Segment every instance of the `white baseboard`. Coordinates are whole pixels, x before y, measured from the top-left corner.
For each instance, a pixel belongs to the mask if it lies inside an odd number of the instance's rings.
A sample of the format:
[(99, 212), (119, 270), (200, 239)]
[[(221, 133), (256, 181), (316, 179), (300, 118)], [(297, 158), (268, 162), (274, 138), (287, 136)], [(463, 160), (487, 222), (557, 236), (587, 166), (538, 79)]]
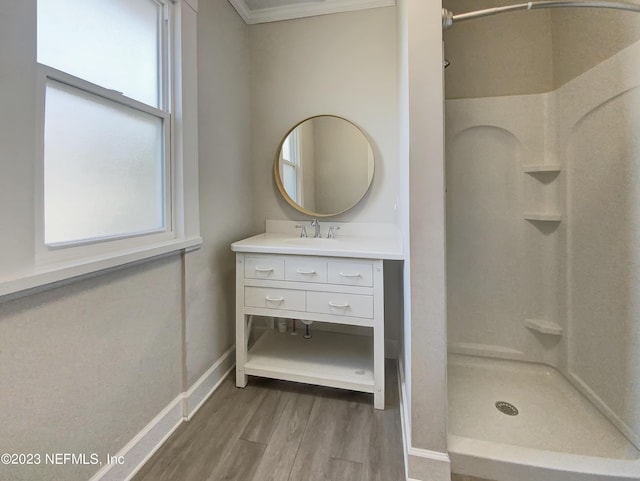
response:
[[(405, 470), (407, 481), (418, 481), (435, 480), (442, 481), (450, 479), (450, 459), (448, 453), (432, 451), (413, 447), (411, 439), (411, 423), (408, 408), (405, 375), (400, 362), (398, 362), (398, 373), (400, 413), (401, 421)], [(419, 478), (415, 478), (416, 474)]]
[(399, 403), (399, 409), (401, 421), (403, 448), (403, 454), (405, 470), (407, 481), (417, 481), (409, 478), (408, 451), (409, 451), (411, 435), (411, 426), (409, 420), (409, 414), (408, 410), (406, 386), (404, 370), (401, 362), (398, 359), (397, 366), (398, 373), (397, 375), (398, 381)]
[(115, 455), (111, 455), (123, 460), (123, 464), (113, 464), (105, 465), (88, 481), (130, 481), (141, 468), (183, 422), (190, 420), (197, 411), (219, 386), (233, 368), (235, 364), (235, 347), (232, 347), (221, 356), (194, 384), (187, 392), (181, 393)]
[(123, 464), (105, 464), (89, 481), (129, 481), (145, 463), (177, 428), (184, 421), (183, 414), (183, 394), (180, 394), (114, 456), (123, 460)]
[(189, 421), (202, 405), (219, 386), (222, 381), (233, 368), (235, 364), (235, 347), (232, 347), (223, 354), (194, 384), (184, 395), (184, 418)]

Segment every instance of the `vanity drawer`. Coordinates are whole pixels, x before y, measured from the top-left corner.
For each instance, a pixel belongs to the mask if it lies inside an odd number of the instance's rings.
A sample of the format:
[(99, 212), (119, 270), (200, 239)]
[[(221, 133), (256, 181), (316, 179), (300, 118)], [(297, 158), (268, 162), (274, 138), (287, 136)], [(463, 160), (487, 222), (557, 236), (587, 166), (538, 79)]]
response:
[(328, 282), (334, 284), (360, 286), (373, 286), (373, 264), (365, 262), (329, 262), (328, 267)]
[(286, 258), (285, 265), (285, 279), (289, 281), (324, 283), (327, 283), (327, 263), (328, 262), (311, 258), (300, 258), (292, 257)]
[(309, 292), (307, 294), (307, 311), (317, 313), (366, 318), (372, 319), (374, 312), (373, 296), (322, 292)]
[(256, 279), (261, 279), (284, 280), (284, 259), (281, 257), (259, 256), (255, 257), (245, 257), (245, 278)]
[(305, 311), (305, 291), (297, 290), (271, 288), (245, 287), (245, 306), (248, 307), (273, 309), (299, 311)]

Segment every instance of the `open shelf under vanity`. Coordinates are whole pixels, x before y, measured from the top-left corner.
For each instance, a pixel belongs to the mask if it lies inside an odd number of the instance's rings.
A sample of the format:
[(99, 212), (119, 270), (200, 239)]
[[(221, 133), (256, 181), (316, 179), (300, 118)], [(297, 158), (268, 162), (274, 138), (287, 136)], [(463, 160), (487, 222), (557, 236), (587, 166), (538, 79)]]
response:
[(266, 331), (247, 352), (247, 360), (244, 366), (245, 373), (251, 375), (367, 392), (374, 393), (373, 337), (369, 336), (347, 334), (313, 329), (311, 339), (304, 339), (301, 329), (296, 336), (289, 332), (281, 333), (271, 329)]

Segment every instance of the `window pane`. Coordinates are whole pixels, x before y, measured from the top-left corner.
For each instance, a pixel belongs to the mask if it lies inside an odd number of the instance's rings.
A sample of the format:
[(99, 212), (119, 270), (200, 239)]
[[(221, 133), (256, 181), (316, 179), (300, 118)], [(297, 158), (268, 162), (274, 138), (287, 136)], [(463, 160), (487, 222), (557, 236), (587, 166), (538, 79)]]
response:
[(165, 227), (164, 196), (163, 128), (162, 119), (107, 100), (55, 81), (48, 81), (46, 91), (44, 175), (45, 243), (49, 244), (152, 231)]
[(156, 107), (159, 107), (159, 20), (162, 11), (160, 5), (152, 0), (38, 0), (38, 62), (107, 88), (119, 91), (127, 96)]
[(292, 161), (291, 154), (291, 148), (290, 135), (285, 138), (282, 149), (282, 156), (284, 160), (286, 160), (290, 162)]
[(289, 196), (292, 200), (297, 201), (296, 176), (296, 168), (288, 164), (283, 164), (283, 182), (285, 190)]

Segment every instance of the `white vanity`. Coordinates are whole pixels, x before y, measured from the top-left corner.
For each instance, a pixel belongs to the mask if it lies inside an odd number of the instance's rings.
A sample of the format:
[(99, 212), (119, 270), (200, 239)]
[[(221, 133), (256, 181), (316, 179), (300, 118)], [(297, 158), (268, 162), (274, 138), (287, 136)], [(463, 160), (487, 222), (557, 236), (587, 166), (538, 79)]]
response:
[[(288, 221), (266, 221), (266, 233), (231, 244), (236, 254), (236, 385), (245, 388), (249, 376), (258, 376), (373, 393), (375, 409), (384, 409), (384, 260), (402, 260), (402, 246), (395, 226), (385, 224), (337, 223), (326, 219), (348, 211), (364, 199), (373, 181), (375, 165), (374, 150), (365, 133), (353, 123), (337, 116), (321, 115), (300, 121), (285, 136), (279, 146), (274, 161), (274, 180), (283, 199), (295, 210), (315, 219), (299, 223)], [(250, 345), (254, 315), (278, 320), (278, 331), (272, 326)]]
[[(236, 382), (239, 387), (247, 386), (247, 376), (259, 376), (373, 393), (375, 409), (384, 409), (384, 259), (402, 260), (402, 247), (393, 227), (350, 224), (339, 225), (341, 236), (331, 239), (298, 237), (294, 222), (267, 222), (267, 232), (232, 244), (232, 250), (236, 252)], [(248, 349), (251, 316), (262, 316), (297, 320), (297, 334), (269, 329)], [(311, 324), (312, 338), (304, 338), (305, 325), (299, 321), (316, 321)], [(327, 221), (325, 229), (336, 224)], [(355, 329), (343, 326), (357, 326), (364, 329)]]

